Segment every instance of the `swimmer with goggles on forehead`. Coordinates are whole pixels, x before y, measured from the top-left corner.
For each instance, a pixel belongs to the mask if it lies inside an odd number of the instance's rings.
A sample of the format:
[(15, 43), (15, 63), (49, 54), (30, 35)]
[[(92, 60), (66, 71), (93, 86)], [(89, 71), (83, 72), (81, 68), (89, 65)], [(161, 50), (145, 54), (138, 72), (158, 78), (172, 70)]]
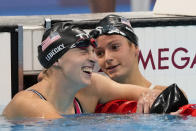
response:
[[(38, 118), (46, 118), (50, 119), (63, 118), (63, 115), (69, 114), (86, 113), (94, 113), (96, 107), (98, 103), (105, 103), (112, 100), (119, 99), (133, 100), (137, 101), (141, 94), (148, 91), (149, 89), (139, 86), (128, 84), (120, 84), (106, 77), (96, 73), (93, 73), (94, 64), (95, 64), (94, 48), (97, 46), (93, 38), (91, 38), (82, 30), (75, 26), (65, 23), (57, 23), (51, 28), (46, 31), (43, 36), (42, 40), (42, 44), (38, 46), (38, 58), (42, 66), (47, 69), (43, 72), (43, 76), (41, 81), (25, 90), (17, 93), (11, 101), (6, 107), (3, 112), (3, 115), (10, 119), (17, 118), (31, 117)], [(161, 91), (155, 90), (153, 91), (158, 95)]]

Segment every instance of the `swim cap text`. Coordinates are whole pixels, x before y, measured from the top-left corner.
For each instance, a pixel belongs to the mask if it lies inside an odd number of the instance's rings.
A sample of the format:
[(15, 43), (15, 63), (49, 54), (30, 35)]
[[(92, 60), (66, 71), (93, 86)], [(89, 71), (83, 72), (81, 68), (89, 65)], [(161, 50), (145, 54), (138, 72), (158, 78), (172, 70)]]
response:
[(62, 44), (58, 46), (50, 51), (45, 58), (46, 58), (47, 61), (50, 61), (52, 58), (54, 56), (59, 52), (63, 50), (64, 48), (65, 50), (65, 48), (64, 44)]

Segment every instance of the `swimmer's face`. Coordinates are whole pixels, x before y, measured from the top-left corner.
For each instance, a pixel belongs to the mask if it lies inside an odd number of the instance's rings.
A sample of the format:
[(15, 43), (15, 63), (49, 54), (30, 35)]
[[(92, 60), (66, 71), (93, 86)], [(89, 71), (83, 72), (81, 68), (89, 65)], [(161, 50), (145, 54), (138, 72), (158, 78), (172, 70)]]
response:
[(63, 66), (63, 72), (68, 79), (73, 82), (74, 82), (79, 85), (83, 84), (85, 85), (90, 84), (90, 80), (91, 76), (94, 66), (95, 62), (94, 57), (95, 59), (94, 52), (94, 48), (91, 46), (90, 46), (86, 48), (75, 48), (71, 49), (67, 52), (61, 57), (62, 61), (61, 62), (61, 66)]
[(97, 57), (98, 63), (103, 71), (111, 78), (116, 81), (120, 81), (119, 82), (127, 78), (130, 73), (134, 72), (134, 70), (138, 64), (137, 60), (139, 52), (139, 49), (134, 46), (136, 45), (132, 44), (129, 44), (127, 39), (125, 37), (118, 35), (102, 35), (97, 38), (97, 42), (98, 46), (95, 50), (96, 55)]

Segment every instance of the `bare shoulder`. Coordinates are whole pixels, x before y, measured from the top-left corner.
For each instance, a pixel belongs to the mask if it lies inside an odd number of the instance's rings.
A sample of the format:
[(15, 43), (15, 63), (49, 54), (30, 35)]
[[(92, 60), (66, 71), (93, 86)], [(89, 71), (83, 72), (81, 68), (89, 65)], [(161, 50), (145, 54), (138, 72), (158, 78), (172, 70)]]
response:
[(33, 93), (26, 91), (22, 91), (18, 93), (14, 96), (14, 97), (6, 107), (3, 112), (3, 115), (7, 117), (8, 118), (12, 118), (29, 117), (42, 117), (51, 118), (47, 116), (49, 115), (52, 114), (58, 114), (54, 108), (48, 102), (43, 100), (39, 98), (34, 96)]
[(12, 117), (18, 116), (20, 111), (22, 110), (23, 112), (24, 108), (23, 107), (26, 103), (25, 104), (26, 100), (26, 94), (25, 96), (26, 92), (24, 91), (20, 91), (20, 92), (16, 94), (10, 102), (5, 108), (3, 112), (3, 115), (9, 118)]

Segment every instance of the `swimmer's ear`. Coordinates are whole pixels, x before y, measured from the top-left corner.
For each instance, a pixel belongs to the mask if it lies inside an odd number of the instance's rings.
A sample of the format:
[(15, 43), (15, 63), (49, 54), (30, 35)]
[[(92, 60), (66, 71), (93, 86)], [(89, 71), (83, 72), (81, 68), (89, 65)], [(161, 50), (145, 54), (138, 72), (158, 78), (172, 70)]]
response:
[(43, 79), (44, 75), (44, 71), (42, 71), (38, 74), (37, 79), (38, 83), (39, 82)]
[(57, 60), (53, 65), (54, 67), (58, 67), (59, 68), (60, 67), (59, 60)]
[(62, 61), (60, 57), (53, 65), (53, 67), (55, 67), (57, 69), (61, 69), (62, 67)]
[(39, 82), (44, 79), (45, 76), (47, 76), (47, 69), (44, 69), (38, 74), (37, 79), (38, 83)]
[(56, 67), (57, 65), (58, 67), (58, 62), (55, 62), (53, 65)]

